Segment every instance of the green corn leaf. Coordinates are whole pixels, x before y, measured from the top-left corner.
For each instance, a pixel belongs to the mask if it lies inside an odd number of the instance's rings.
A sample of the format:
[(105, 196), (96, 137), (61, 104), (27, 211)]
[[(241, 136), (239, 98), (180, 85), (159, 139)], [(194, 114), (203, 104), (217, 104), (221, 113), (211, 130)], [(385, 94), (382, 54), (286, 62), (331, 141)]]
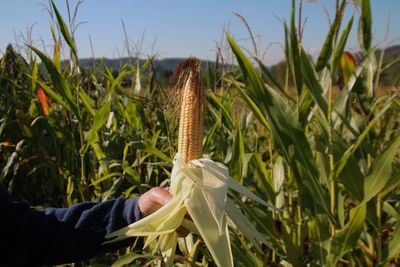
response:
[(124, 78), (129, 74), (129, 70), (127, 68), (123, 68), (118, 72), (118, 76), (115, 78), (114, 79), (112, 75), (111, 77), (111, 81), (110, 90), (112, 91), (116, 90), (116, 88), (120, 86)]
[(128, 179), (129, 182), (134, 185), (139, 186), (140, 186), (140, 177), (136, 171), (130, 166), (129, 166), (127, 162), (124, 162), (123, 167), (123, 177)]
[(327, 266), (336, 266), (338, 261), (357, 244), (357, 242), (363, 229), (364, 223), (366, 216), (366, 204), (364, 203), (350, 210), (350, 219), (343, 229), (336, 232), (331, 243), (331, 250), (327, 257)]
[(249, 251), (251, 250), (243, 250), (243, 247), (241, 243), (242, 243), (240, 239), (236, 237), (236, 238), (231, 241), (232, 250), (233, 250), (235, 257), (235, 265), (238, 266), (244, 266), (261, 267), (262, 265), (256, 261), (258, 259)]
[(53, 0), (51, 0), (51, 4), (54, 11), (56, 15), (57, 21), (60, 28), (60, 30), (65, 40), (71, 49), (74, 55), (77, 56), (77, 51), (75, 43), (68, 29), (68, 28), (63, 19)]
[(250, 206), (242, 202), (238, 197), (231, 195), (235, 202), (246, 215), (245, 217), (249, 219), (256, 226), (258, 231), (263, 235), (266, 240), (272, 247), (275, 252), (279, 255), (284, 256), (285, 254), (282, 245), (277, 238), (277, 236), (274, 232), (273, 222), (272, 215), (264, 210), (259, 209), (254, 206)]
[(93, 105), (94, 104), (92, 99), (82, 90), (79, 93), (80, 98), (86, 109), (93, 118), (96, 114), (96, 111), (94, 110)]
[(309, 91), (315, 102), (320, 108), (327, 117), (328, 114), (328, 106), (326, 101), (324, 97), (324, 91), (318, 80), (316, 72), (310, 59), (303, 49), (301, 55), (301, 62), (303, 74), (303, 79), (305, 82)]
[(393, 233), (393, 236), (389, 244), (385, 247), (383, 251), (382, 260), (377, 266), (381, 267), (385, 266), (394, 258), (400, 254), (400, 223), (397, 223), (397, 224)]
[[(337, 68), (340, 63), (346, 44), (353, 24), (354, 17), (351, 17), (351, 18), (345, 28), (341, 35), (339, 40), (337, 43), (333, 52), (333, 60), (331, 64), (331, 79), (334, 80), (337, 74)], [(352, 74), (354, 70), (352, 70), (348, 75), (344, 82), (344, 84), (348, 84), (348, 77)]]
[(142, 127), (141, 120), (137, 107), (137, 103), (129, 99), (128, 99), (126, 103), (122, 109), (122, 112), (123, 116), (129, 124), (134, 130), (138, 130)]
[(101, 198), (103, 201), (109, 199), (117, 197), (117, 193), (120, 192), (122, 185), (125, 179), (123, 178), (125, 177), (120, 177), (116, 179), (113, 182), (112, 186), (106, 191), (101, 194)]
[(30, 74), (31, 82), (31, 89), (33, 93), (36, 89), (39, 76), (38, 63), (37, 65), (36, 57), (32, 63), (32, 66)]
[(139, 141), (134, 141), (129, 144), (130, 147), (137, 149), (142, 150), (148, 153), (157, 157), (166, 162), (171, 164), (172, 162), (171, 158), (155, 147), (147, 143)]
[[(289, 31), (288, 26), (286, 20), (283, 24), (284, 28), (284, 49), (286, 61), (286, 68), (287, 76), (288, 76), (291, 71), (292, 73), (292, 66), (293, 62), (291, 56), (289, 40)], [(290, 77), (285, 77), (288, 79)], [(296, 82), (295, 80), (292, 82)]]
[(224, 118), (228, 123), (227, 127), (233, 127), (234, 123), (233, 124), (233, 119), (231, 115), (223, 104), (217, 96), (211, 91), (209, 91), (209, 94), (208, 94), (211, 99), (210, 99), (213, 104), (220, 109), (224, 116)]
[(337, 12), (334, 20), (330, 27), (329, 31), (322, 48), (315, 67), (318, 72), (322, 70), (328, 63), (333, 53), (334, 47), (335, 47), (336, 37), (340, 27), (345, 9), (346, 5), (346, 1), (342, 1), (338, 11)]
[(264, 162), (263, 162), (260, 154), (254, 154), (250, 163), (254, 172), (257, 172), (254, 176), (255, 181), (258, 182), (260, 188), (262, 188), (261, 193), (262, 191), (269, 200), (273, 200), (275, 198), (274, 187), (274, 183), (269, 174), (266, 167)]
[(395, 221), (400, 221), (400, 213), (391, 205), (386, 201), (383, 204), (383, 211), (395, 219), (397, 220)]
[(91, 146), (96, 156), (97, 160), (100, 160), (98, 161), (103, 162), (106, 158), (106, 156), (102, 149), (101, 143), (100, 141), (100, 137), (96, 130), (93, 130), (93, 129), (88, 132), (86, 137), (87, 143), (81, 149), (81, 154), (85, 152), (89, 145)]
[(118, 177), (122, 176), (122, 173), (120, 172), (112, 172), (97, 179), (90, 184), (93, 186), (95, 186), (101, 183), (102, 183), (102, 182), (114, 177)]
[(372, 18), (370, 1), (368, 0), (362, 0), (362, 6), (361, 4), (362, 13), (361, 11), (360, 29), (359, 29), (361, 37), (362, 45), (364, 49), (364, 50), (368, 50), (371, 48), (372, 36)]
[(329, 241), (330, 236), (329, 229), (330, 224), (329, 217), (323, 214), (319, 214), (315, 217), (309, 219), (311, 220), (308, 222), (309, 236), (311, 242), (313, 253), (317, 260), (318, 266), (326, 266), (325, 260), (329, 250), (329, 245), (330, 239)]
[(291, 62), (290, 66), (292, 70), (292, 74), (295, 85), (296, 90), (298, 95), (302, 95), (302, 86), (303, 80), (302, 82), (301, 60), (301, 52), (300, 43), (297, 30), (295, 23), (295, 0), (292, 0), (292, 8), (290, 20), (290, 24), (289, 39), (290, 49), (289, 53), (291, 56)]
[(365, 195), (364, 196), (364, 201), (367, 202), (379, 193), (383, 189), (390, 178), (392, 169), (393, 160), (396, 155), (399, 151), (400, 143), (400, 133), (398, 132), (396, 137), (387, 147), (384, 152), (380, 153), (374, 161), (374, 163), (371, 168), (370, 173), (366, 178), (364, 186)]
[(341, 195), (343, 194), (338, 194), (337, 209), (338, 219), (340, 226), (341, 227), (343, 228), (345, 224), (345, 196)]
[(392, 171), (392, 176), (391, 176), (386, 184), (385, 188), (382, 191), (382, 197), (384, 197), (391, 193), (396, 187), (400, 186), (400, 181), (399, 176), (400, 178), (400, 172), (398, 168), (393, 168)]
[(337, 99), (335, 101), (333, 108), (335, 112), (333, 115), (334, 129), (338, 129), (342, 124), (342, 118), (346, 118), (346, 110), (347, 112), (346, 106), (348, 102), (349, 97), (356, 83), (357, 79), (361, 76), (362, 72), (366, 69), (369, 63), (369, 58), (374, 52), (374, 50), (370, 49), (367, 54), (356, 67), (353, 74), (349, 78), (348, 83), (345, 85)]
[(19, 141), (16, 146), (15, 149), (8, 159), (6, 164), (4, 168), (2, 169), (0, 177), (0, 182), (2, 182), (4, 178), (10, 175), (15, 175), (19, 167), (19, 164), (20, 160), (23, 156), (23, 155), (28, 148), (29, 145), (27, 140), (23, 139), (24, 140)]
[(271, 82), (271, 84), (281, 91), (283, 94), (284, 90), (283, 88), (276, 79), (275, 77), (268, 68), (268, 67), (263, 64), (259, 59), (257, 62), (263, 75)]
[(333, 49), (335, 45), (335, 40), (341, 24), (346, 5), (346, 1), (343, 0), (337, 12), (334, 20), (330, 27), (328, 34), (326, 37), (315, 67), (316, 71), (321, 71), (328, 63), (331, 56), (333, 52)]
[(260, 60), (258, 60), (258, 64), (263, 75), (271, 82), (272, 86), (276, 87), (284, 96), (294, 102), (296, 102), (296, 101), (290, 94), (286, 93), (286, 92), (283, 87), (282, 87), (268, 68), (268, 67), (263, 64)]
[(334, 179), (336, 179), (346, 165), (350, 157), (354, 155), (355, 152), (359, 147), (367, 136), (369, 132), (373, 127), (386, 112), (391, 106), (396, 96), (392, 96), (391, 98), (387, 100), (387, 103), (383, 106), (379, 112), (374, 118), (367, 126), (362, 133), (358, 136), (357, 141), (346, 150), (341, 157), (336, 163), (335, 165), (335, 169), (333, 175)]
[(57, 91), (59, 93), (64, 97), (66, 98), (70, 105), (72, 110), (77, 114), (77, 106), (73, 98), (72, 93), (68, 84), (63, 76), (57, 69), (52, 60), (49, 58), (43, 53), (37, 49), (31, 46), (27, 46), (31, 49), (38, 55), (46, 67), (46, 68), (50, 75), (54, 87)]
[(260, 121), (262, 125), (268, 129), (270, 129), (270, 128), (269, 124), (265, 118), (265, 117), (262, 112), (257, 105), (248, 95), (239, 85), (236, 81), (232, 80), (232, 82), (235, 86), (235, 87), (241, 95), (252, 111), (256, 118)]
[(147, 88), (147, 93), (152, 93), (154, 92), (153, 89), (155, 85), (155, 75), (152, 71), (149, 76), (149, 80)]
[(208, 89), (214, 90), (215, 88), (215, 78), (214, 74), (215, 74), (211, 68), (210, 64), (211, 63), (207, 62), (206, 69), (206, 84)]
[[(299, 108), (300, 115), (299, 113), (299, 119), (302, 127), (305, 128), (311, 119), (310, 113), (311, 115), (313, 111), (313, 107), (315, 107), (315, 102), (311, 94), (310, 90), (306, 89), (308, 90), (302, 90), (302, 94), (300, 99), (300, 103), (297, 105), (301, 106)], [(306, 84), (303, 86), (307, 88)]]
[(238, 180), (239, 178), (242, 183), (242, 170), (243, 166), (241, 158), (245, 153), (245, 146), (241, 129), (240, 125), (237, 125), (236, 127), (234, 139), (233, 141), (232, 156), (230, 163), (231, 174), (232, 176), (237, 178)]
[(215, 122), (213, 126), (211, 128), (207, 133), (205, 133), (203, 145), (204, 150), (207, 151), (207, 149), (212, 143), (214, 135), (215, 134), (219, 124), (217, 123), (219, 122)]
[(252, 153), (246, 153), (242, 155), (241, 156), (241, 168), (242, 166), (241, 175), (241, 179), (243, 182), (243, 180), (246, 176), (248, 171), (249, 163), (251, 160), (254, 154)]
[(104, 60), (105, 59), (97, 59), (93, 66), (89, 69), (86, 75), (86, 76), (91, 78), (94, 81), (96, 81), (96, 73), (100, 71), (99, 70), (100, 67), (105, 65)]
[(60, 49), (60, 45), (58, 40), (57, 37), (53, 24), (52, 25), (51, 23), (50, 28), (52, 35), (54, 43), (54, 48), (53, 57), (54, 63), (58, 71), (61, 73), (62, 69), (61, 68), (61, 62)]
[[(349, 155), (347, 154), (346, 145), (336, 131), (333, 135), (333, 143), (332, 147), (336, 164), (335, 168), (334, 177), (333, 179), (342, 182), (346, 190), (354, 200), (362, 201), (364, 194), (364, 175), (361, 170), (355, 157), (354, 154)], [(339, 173), (340, 167), (341, 169)]]
[(44, 83), (40, 81), (38, 81), (38, 83), (42, 89), (46, 92), (46, 94), (60, 104), (66, 109), (69, 111), (71, 110), (69, 103), (63, 99), (63, 97), (48, 86)]
[(93, 121), (92, 130), (96, 131), (100, 130), (100, 128), (104, 126), (104, 125), (107, 121), (110, 111), (111, 107), (111, 103), (110, 101), (106, 101), (100, 108), (97, 113), (96, 113)]
[[(318, 172), (314, 164), (310, 146), (306, 138), (303, 130), (296, 119), (295, 115), (286, 102), (275, 92), (264, 86), (251, 63), (246, 57), (234, 40), (227, 34), (228, 41), (234, 53), (242, 71), (247, 90), (246, 91), (252, 99), (261, 109), (268, 119), (270, 123), (274, 141), (281, 154), (291, 166), (295, 174), (297, 181), (307, 189), (306, 193), (312, 198), (316, 200), (317, 205), (330, 214), (325, 193), (319, 181), (319, 177)], [(294, 150), (294, 156), (289, 150), (289, 146)], [(316, 211), (311, 207), (308, 208), (312, 210)]]
[[(331, 147), (334, 158), (335, 164), (334, 172), (330, 174), (333, 180), (337, 179), (343, 183), (345, 187), (347, 192), (351, 195), (351, 197), (361, 202), (364, 195), (363, 191), (364, 185), (364, 175), (361, 171), (357, 161), (354, 156), (355, 149), (352, 153), (346, 151), (350, 149), (341, 137), (341, 135), (335, 131), (333, 131), (332, 136), (332, 142)], [(324, 134), (319, 138), (325, 141), (321, 144), (322, 148), (329, 146), (328, 139), (329, 141), (329, 133), (330, 129), (327, 121), (318, 114), (318, 120), (322, 134)], [(320, 152), (325, 153), (325, 149)]]

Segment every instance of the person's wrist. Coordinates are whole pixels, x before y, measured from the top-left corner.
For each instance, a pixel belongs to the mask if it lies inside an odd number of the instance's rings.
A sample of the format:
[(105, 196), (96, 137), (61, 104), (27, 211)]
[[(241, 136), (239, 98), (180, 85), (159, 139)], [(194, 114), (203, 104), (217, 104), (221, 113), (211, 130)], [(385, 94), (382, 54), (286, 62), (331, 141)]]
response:
[(141, 210), (140, 207), (139, 203), (140, 197), (138, 197), (136, 203), (134, 210), (135, 218), (137, 218), (139, 220), (145, 217), (145, 216)]
[(131, 199), (127, 199), (125, 202), (125, 206), (123, 212), (123, 217), (127, 223), (128, 224), (134, 223), (142, 218), (143, 218), (143, 216), (140, 210), (138, 202), (139, 202), (139, 197)]

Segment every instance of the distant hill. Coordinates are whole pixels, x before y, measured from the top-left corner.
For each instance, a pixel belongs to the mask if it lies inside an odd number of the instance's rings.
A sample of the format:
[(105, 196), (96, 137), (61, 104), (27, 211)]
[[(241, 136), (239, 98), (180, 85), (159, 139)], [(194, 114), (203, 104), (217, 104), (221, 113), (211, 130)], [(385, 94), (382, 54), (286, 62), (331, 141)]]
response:
[[(93, 67), (97, 60), (103, 60), (106, 66), (112, 71), (116, 71), (120, 70), (123, 65), (129, 63), (136, 64), (136, 58), (130, 58), (126, 57), (113, 59), (108, 58), (96, 59), (95, 60), (87, 58), (79, 59), (79, 63), (82, 69), (89, 69)], [(167, 76), (171, 75), (175, 68), (184, 58), (167, 58), (163, 59), (158, 59), (154, 60), (154, 68), (157, 75), (163, 75)], [(207, 60), (201, 60), (202, 66), (204, 69), (208, 63), (211, 67), (215, 67), (215, 62)], [(145, 63), (145, 59), (140, 59), (140, 65)]]
[[(390, 58), (396, 58), (400, 57), (400, 44), (392, 46), (391, 46), (385, 49), (384, 59), (386, 60)], [(379, 55), (381, 51), (382, 50), (377, 50), (377, 54)]]
[[(382, 72), (380, 78), (380, 82), (382, 85), (389, 86), (393, 85), (400, 86), (400, 45), (395, 45), (385, 49), (384, 51), (383, 68), (389, 61), (397, 60), (397, 62), (389, 68)], [(286, 62), (282, 61), (270, 67), (269, 67), (272, 73), (280, 84), (285, 84)], [(382, 52), (382, 49), (378, 49), (375, 51), (377, 60), (380, 60), (380, 56)], [(289, 78), (289, 83), (292, 84), (291, 77)]]
[[(158, 76), (170, 76), (175, 68), (184, 58), (167, 58), (163, 59), (155, 59), (154, 64), (155, 71)], [(385, 85), (391, 85), (399, 83), (400, 71), (400, 61), (393, 66), (387, 70), (384, 71), (381, 76), (381, 83)], [(106, 58), (100, 59), (104, 61), (105, 65), (113, 71), (119, 71), (124, 64), (131, 63), (135, 64), (136, 60), (137, 59), (125, 57), (123, 58), (118, 58), (114, 59)], [(400, 45), (395, 45), (385, 49), (384, 59), (384, 63), (396, 58), (400, 58)], [(277, 78), (283, 82), (284, 78), (284, 68), (285, 62), (281, 62), (277, 64), (269, 67), (271, 71), (275, 74)], [(82, 68), (87, 69), (93, 67), (97, 59), (84, 58), (79, 61)], [(214, 69), (215, 63), (214, 61), (202, 60), (202, 66), (204, 69), (208, 63)], [(379, 59), (379, 55), (383, 51), (379, 49), (376, 52), (377, 59)], [(144, 59), (140, 59), (140, 66), (146, 61)]]
[[(399, 85), (400, 83), (400, 61), (399, 61), (389, 69), (383, 71), (381, 75), (381, 79), (380, 80), (383, 85)], [(400, 57), (400, 45), (396, 45), (386, 48), (384, 54), (384, 61), (383, 59), (384, 64), (390, 60), (399, 59)], [(376, 53), (378, 60), (382, 51), (383, 50), (377, 50)]]

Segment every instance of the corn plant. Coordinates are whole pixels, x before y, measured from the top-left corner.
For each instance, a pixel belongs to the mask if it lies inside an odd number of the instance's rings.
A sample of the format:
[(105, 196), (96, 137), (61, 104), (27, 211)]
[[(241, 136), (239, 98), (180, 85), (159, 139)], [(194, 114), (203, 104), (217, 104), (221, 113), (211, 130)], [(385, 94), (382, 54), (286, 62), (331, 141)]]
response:
[[(203, 84), (206, 89), (202, 94), (204, 117), (196, 115), (198, 120), (190, 119), (182, 108), (181, 120), (204, 127), (191, 134), (178, 125), (176, 108), (169, 104), (177, 94), (154, 73), (155, 58), (151, 57), (142, 64), (125, 64), (117, 71), (111, 69), (101, 59), (88, 69), (81, 68), (77, 45), (74, 38), (75, 26), (65, 22), (53, 1), (49, 3), (55, 20), (51, 28), (54, 43), (51, 55), (36, 47), (28, 47), (37, 56), (27, 61), (9, 46), (0, 61), (0, 149), (1, 183), (7, 186), (16, 198), (28, 200), (34, 206), (68, 206), (84, 200), (100, 201), (117, 196), (134, 197), (154, 186), (170, 186), (174, 197), (173, 202), (147, 220), (120, 231), (112, 236), (147, 236), (145, 249), (134, 244), (128, 249), (98, 257), (81, 265), (118, 263), (136, 266), (167, 263), (183, 266), (367, 266), (392, 266), (399, 263), (400, 243), (399, 211), (400, 141), (399, 125), (400, 101), (398, 89), (386, 92), (379, 88), (381, 72), (393, 66), (399, 59), (383, 62), (372, 42), (372, 22), (370, 2), (366, 0), (358, 1), (361, 13), (344, 22), (343, 17), (348, 1), (338, 1), (335, 15), (317, 60), (313, 62), (302, 47), (297, 21), (296, 4), (293, 0), (290, 20), (283, 23), (286, 73), (277, 76), (258, 59), (245, 54), (233, 38), (227, 33), (227, 41), (238, 65), (219, 65), (225, 59), (219, 54), (214, 68), (207, 66), (202, 77), (198, 61), (186, 74), (197, 75), (194, 84)], [(360, 48), (358, 56), (346, 51), (346, 43), (357, 19)], [(205, 173), (215, 170), (222, 172), (215, 181), (219, 188), (204, 186)], [(182, 225), (192, 231), (186, 239), (178, 238), (174, 230)], [(145, 92), (137, 94), (129, 84), (140, 84)], [(66, 61), (61, 60), (62, 48), (70, 52)], [(183, 75), (179, 88), (191, 84)], [(291, 78), (282, 84), (280, 77)], [(265, 203), (272, 203), (276, 208), (266, 207)], [(181, 188), (183, 184), (190, 185), (186, 191)], [(187, 147), (196, 150), (186, 154)]]
[[(295, 26), (295, 2), (293, 1), (292, 14), (289, 25), (284, 24), (286, 58), (297, 94), (296, 102), (286, 96), (275, 83), (267, 69), (260, 67), (266, 76), (259, 74), (233, 39), (228, 35), (229, 42), (242, 71), (242, 78), (240, 82), (235, 79), (230, 80), (261, 124), (265, 126), (266, 138), (271, 138), (270, 159), (272, 167), (267, 182), (278, 207), (284, 209), (283, 213), (264, 212), (264, 216), (274, 218), (274, 224), (279, 227), (274, 234), (281, 242), (284, 257), (275, 255), (272, 259), (276, 263), (298, 266), (308, 263), (324, 266), (335, 266), (339, 265), (362, 266), (385, 265), (398, 256), (399, 250), (396, 244), (398, 236), (397, 224), (396, 195), (392, 190), (398, 187), (399, 165), (397, 154), (400, 143), (399, 129), (375, 127), (381, 123), (395, 120), (399, 102), (398, 93), (377, 97), (376, 93), (378, 81), (374, 80), (378, 77), (374, 49), (371, 44), (371, 14), (369, 1), (362, 1), (360, 25), (361, 60), (355, 67), (340, 70), (340, 62), (346, 63), (345, 43), (353, 23), (352, 17), (340, 34), (339, 30), (346, 2), (342, 1), (315, 66), (302, 48)], [(338, 70), (343, 72), (345, 83), (336, 100), (332, 96)], [(265, 174), (265, 164), (260, 163), (260, 172)], [(392, 238), (383, 235), (386, 231), (391, 231)]]

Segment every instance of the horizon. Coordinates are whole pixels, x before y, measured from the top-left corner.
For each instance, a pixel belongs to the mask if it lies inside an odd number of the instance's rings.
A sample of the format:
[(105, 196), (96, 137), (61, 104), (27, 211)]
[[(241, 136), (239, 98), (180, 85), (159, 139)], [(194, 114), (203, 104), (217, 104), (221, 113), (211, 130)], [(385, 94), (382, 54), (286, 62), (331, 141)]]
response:
[[(128, 56), (124, 56), (124, 57), (113, 58), (109, 57), (97, 57), (93, 59), (97, 60), (126, 60), (130, 58)], [(175, 60), (183, 60), (187, 58), (188, 57), (163, 57), (161, 58), (155, 58), (156, 61)], [(207, 59), (199, 58), (195, 57), (202, 62), (209, 62), (214, 63), (217, 62), (213, 59)], [(384, 49), (396, 48), (399, 47), (400, 49), (400, 43), (398, 43), (385, 47)], [(88, 57), (80, 57), (79, 59), (80, 61), (85, 60), (91, 60), (94, 58)], [(267, 67), (271, 67), (284, 61), (286, 59), (282, 58), (283, 59)], [(139, 57), (139, 60), (144, 61), (148, 59), (143, 57)], [(68, 58), (64, 58), (61, 62), (67, 61), (70, 59)], [(136, 59), (138, 58), (132, 55), (130, 59)], [(376, 52), (380, 52), (381, 48), (377, 48)], [(355, 51), (353, 52), (357, 53), (360, 51)], [(238, 63), (234, 63), (235, 66)]]
[[(246, 26), (233, 12), (237, 13), (245, 18), (256, 39), (259, 56), (268, 67), (283, 60), (282, 44), (283, 40), (283, 29), (282, 20), (289, 20), (291, 1), (273, 0), (267, 1), (255, 0), (250, 3), (238, 0), (222, 0), (217, 2), (207, 1), (188, 3), (182, 0), (174, 0), (167, 3), (159, 0), (153, 2), (116, 0), (112, 2), (104, 0), (85, 0), (78, 9), (78, 22), (86, 22), (79, 25), (75, 35), (79, 56), (83, 58), (106, 58), (111, 59), (128, 57), (124, 27), (129, 41), (131, 57), (140, 49), (140, 58), (144, 58), (148, 55), (159, 54), (158, 59), (194, 57), (204, 60), (215, 61), (215, 43), (225, 44), (224, 30), (227, 30), (244, 48), (253, 51)], [(27, 0), (4, 0), (3, 9), (5, 15), (0, 18), (0, 54), (4, 53), (6, 46), (10, 43), (14, 46), (24, 44), (24, 38), (32, 39), (33, 45), (45, 50), (50, 50), (52, 43), (50, 28), (51, 19), (43, 5), (49, 5), (47, 1), (34, 2)], [(331, 21), (335, 8), (335, 1), (314, 1), (314, 3), (303, 2), (302, 18), (306, 20), (303, 37), (303, 45), (308, 53), (315, 57), (320, 50), (329, 28), (328, 12)], [(400, 10), (400, 0), (386, 0), (380, 3), (376, 1), (371, 1), (373, 17), (373, 43), (379, 47), (390, 46), (400, 44), (400, 30), (393, 25), (400, 25), (400, 16), (390, 16), (392, 10)], [(357, 31), (358, 25), (358, 9), (349, 4), (344, 15), (344, 25), (354, 13), (355, 19), (346, 50), (358, 51)], [(54, 1), (68, 24), (67, 6), (65, 1)], [(76, 1), (69, 1), (70, 9), (74, 8)], [(31, 37), (26, 30), (33, 26)], [(326, 10), (322, 7), (321, 2), (325, 5)], [(387, 30), (387, 22), (391, 27)], [(15, 16), (18, 10), (20, 16)], [(296, 0), (297, 9), (299, 4)]]

